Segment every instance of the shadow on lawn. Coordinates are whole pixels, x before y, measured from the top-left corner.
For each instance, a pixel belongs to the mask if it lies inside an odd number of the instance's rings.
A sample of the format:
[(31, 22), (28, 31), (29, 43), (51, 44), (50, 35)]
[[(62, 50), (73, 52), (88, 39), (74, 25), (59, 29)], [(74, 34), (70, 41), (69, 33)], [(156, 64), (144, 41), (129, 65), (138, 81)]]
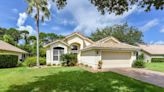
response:
[(159, 87), (155, 88), (154, 86), (143, 83), (130, 78), (124, 77), (124, 76), (113, 73), (92, 73), (85, 71), (78, 71), (64, 72), (64, 71), (56, 74), (45, 76), (39, 77), (35, 77), (38, 79), (34, 82), (30, 82), (22, 85), (14, 85), (10, 86), (7, 92), (121, 92), (152, 92), (163, 91), (158, 89), (160, 89)]

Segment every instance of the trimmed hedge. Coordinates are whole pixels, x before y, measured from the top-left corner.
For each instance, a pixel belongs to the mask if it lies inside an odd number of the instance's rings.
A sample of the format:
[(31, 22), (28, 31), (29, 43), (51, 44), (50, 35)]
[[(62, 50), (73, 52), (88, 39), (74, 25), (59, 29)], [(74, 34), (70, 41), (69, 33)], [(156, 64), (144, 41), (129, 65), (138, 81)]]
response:
[[(26, 58), (23, 64), (23, 65), (31, 67), (34, 66), (36, 66), (36, 57), (30, 57)], [(46, 63), (46, 59), (41, 57), (40, 56), (39, 61), (40, 65), (45, 65)]]
[(153, 58), (152, 57), (151, 62), (164, 62), (164, 58)]
[(0, 68), (7, 68), (16, 67), (18, 63), (18, 56), (16, 55), (0, 55)]

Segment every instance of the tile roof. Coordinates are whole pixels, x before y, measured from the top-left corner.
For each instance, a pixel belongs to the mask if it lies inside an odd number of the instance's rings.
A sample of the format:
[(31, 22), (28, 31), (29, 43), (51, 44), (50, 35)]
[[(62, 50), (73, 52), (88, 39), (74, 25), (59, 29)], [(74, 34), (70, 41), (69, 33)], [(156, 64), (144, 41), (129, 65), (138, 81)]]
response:
[(150, 54), (155, 55), (164, 55), (164, 45), (139, 45), (140, 48), (144, 51)]
[(27, 53), (27, 52), (21, 49), (10, 44), (6, 42), (0, 40), (0, 50), (9, 51), (21, 53)]
[[(94, 49), (92, 48), (97, 49), (104, 49), (119, 50), (135, 50), (140, 49), (136, 46), (135, 46), (123, 43), (117, 40), (116, 38), (112, 37), (107, 37), (103, 39), (102, 39), (87, 47), (82, 50)], [(109, 43), (111, 42), (104, 42), (108, 40), (108, 39), (112, 39), (116, 41), (116, 43), (111, 43), (113, 42)]]

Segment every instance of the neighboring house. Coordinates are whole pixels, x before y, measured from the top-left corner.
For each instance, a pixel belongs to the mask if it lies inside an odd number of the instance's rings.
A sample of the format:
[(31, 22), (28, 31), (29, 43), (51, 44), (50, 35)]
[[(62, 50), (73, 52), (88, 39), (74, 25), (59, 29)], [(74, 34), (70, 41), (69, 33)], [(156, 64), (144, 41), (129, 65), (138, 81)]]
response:
[(27, 54), (27, 52), (21, 49), (10, 44), (0, 40), (0, 55), (5, 55), (6, 54), (13, 55), (17, 55), (19, 59), (19, 61), (23, 59), (23, 55), (26, 54)]
[(45, 47), (47, 48), (46, 54), (46, 58), (47, 64), (52, 64), (50, 65), (56, 64), (60, 64), (60, 55), (68, 53), (77, 53), (78, 55), (78, 63), (82, 63), (92, 67), (97, 69), (98, 63), (100, 60), (104, 62), (103, 63), (102, 68), (106, 68), (125, 67), (131, 67), (133, 62), (136, 58), (136, 53), (139, 49), (138, 47), (123, 43), (113, 37), (107, 37), (96, 42), (94, 42), (91, 40), (76, 32), (69, 35), (64, 38), (65, 39), (55, 41), (46, 45)]
[(164, 58), (164, 45), (139, 45), (140, 49), (141, 47), (141, 52), (139, 54), (143, 53), (144, 57), (144, 61), (147, 62), (151, 62), (151, 59), (154, 58)]

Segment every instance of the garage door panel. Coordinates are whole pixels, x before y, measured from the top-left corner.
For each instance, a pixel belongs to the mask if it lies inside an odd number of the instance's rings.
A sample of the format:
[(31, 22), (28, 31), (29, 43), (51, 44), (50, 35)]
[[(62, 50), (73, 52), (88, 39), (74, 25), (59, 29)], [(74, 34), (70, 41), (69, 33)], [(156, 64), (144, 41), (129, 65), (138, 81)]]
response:
[(109, 68), (120, 67), (130, 67), (131, 66), (130, 63), (131, 65), (130, 61), (131, 57), (131, 53), (129, 52), (110, 52), (104, 51), (106, 52), (102, 52), (102, 54), (103, 66), (101, 67), (105, 68)]

